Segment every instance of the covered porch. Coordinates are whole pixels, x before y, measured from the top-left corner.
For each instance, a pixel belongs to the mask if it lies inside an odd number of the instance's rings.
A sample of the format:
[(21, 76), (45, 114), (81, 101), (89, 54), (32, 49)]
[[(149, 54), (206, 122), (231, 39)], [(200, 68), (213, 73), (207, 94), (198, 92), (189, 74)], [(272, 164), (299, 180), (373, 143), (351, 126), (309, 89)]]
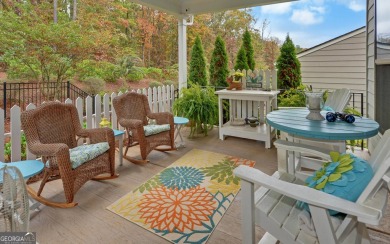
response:
[[(66, 209), (53, 208), (42, 205), (39, 212), (32, 213), (33, 217), (30, 222), (30, 231), (37, 233), (37, 239), (39, 243), (157, 243), (170, 243), (164, 239), (121, 217), (107, 210), (108, 206), (143, 183), (193, 149), (205, 150), (257, 161), (254, 167), (270, 175), (277, 170), (277, 153), (275, 148), (265, 149), (264, 142), (250, 140), (233, 137), (228, 137), (225, 141), (218, 140), (218, 129), (214, 128), (207, 137), (201, 136), (194, 139), (187, 139), (190, 128), (186, 127), (182, 131), (186, 145), (187, 146), (178, 150), (165, 153), (154, 151), (149, 155), (150, 163), (143, 165), (136, 165), (124, 160), (123, 166), (119, 166), (118, 153), (116, 159), (116, 171), (120, 176), (116, 179), (108, 181), (88, 181), (75, 196), (75, 201), (80, 204), (74, 208)], [(242, 236), (241, 191), (234, 200), (210, 237), (207, 243), (242, 243)], [(380, 226), (373, 227), (380, 231), (369, 231), (373, 243), (390, 243), (390, 236), (381, 233), (382, 231), (388, 232), (390, 221), (387, 210), (387, 215)], [(46, 196), (56, 201), (65, 201), (61, 181), (53, 181), (45, 187)], [(260, 227), (256, 226), (256, 239), (259, 240), (265, 233)], [(127, 154), (137, 156), (139, 152), (136, 146)]]

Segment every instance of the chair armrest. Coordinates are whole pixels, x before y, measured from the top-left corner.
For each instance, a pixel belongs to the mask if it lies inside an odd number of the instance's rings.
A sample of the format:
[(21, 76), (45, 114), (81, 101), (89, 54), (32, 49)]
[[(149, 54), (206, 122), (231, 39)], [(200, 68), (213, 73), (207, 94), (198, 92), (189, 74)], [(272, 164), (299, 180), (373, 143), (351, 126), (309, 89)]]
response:
[(52, 165), (52, 163), (57, 164), (60, 170), (60, 172), (65, 172), (70, 171), (72, 166), (71, 165), (69, 153), (69, 148), (66, 144), (62, 143), (49, 144), (35, 143), (31, 145), (29, 145), (29, 150), (35, 154), (49, 159)]
[(126, 128), (135, 129), (139, 127), (141, 127), (143, 126), (143, 122), (141, 120), (131, 119), (126, 119), (122, 118), (118, 120), (118, 122), (121, 126)]
[(92, 144), (102, 142), (107, 142), (114, 141), (114, 134), (112, 129), (108, 128), (94, 128), (92, 129), (82, 129), (78, 134), (77, 132), (77, 136), (90, 138), (89, 139)]
[(66, 144), (62, 143), (49, 144), (37, 143), (37, 142), (30, 145), (29, 146), (29, 150), (36, 155), (41, 156), (46, 156), (44, 157), (50, 156), (54, 156), (62, 150), (64, 149), (69, 150), (68, 146)]
[(148, 117), (152, 119), (156, 119), (157, 124), (172, 124), (173, 126), (173, 114), (169, 112), (160, 112), (158, 113), (151, 113), (147, 115)]
[(256, 169), (246, 166), (241, 165), (234, 170), (234, 174), (244, 180), (264, 187), (294, 199), (308, 203), (309, 205), (313, 205), (322, 208), (335, 210), (343, 213), (352, 215), (357, 217), (359, 221), (369, 224), (377, 225), (381, 217), (381, 212), (377, 210), (367, 207), (358, 204), (311, 188), (306, 186), (291, 183), (280, 180), (276, 177), (270, 176)]
[(319, 157), (327, 161), (331, 161), (330, 155), (330, 151), (328, 150), (313, 146), (297, 143), (292, 142), (283, 140), (276, 140), (274, 143), (275, 147), (278, 149), (303, 153), (308, 154)]

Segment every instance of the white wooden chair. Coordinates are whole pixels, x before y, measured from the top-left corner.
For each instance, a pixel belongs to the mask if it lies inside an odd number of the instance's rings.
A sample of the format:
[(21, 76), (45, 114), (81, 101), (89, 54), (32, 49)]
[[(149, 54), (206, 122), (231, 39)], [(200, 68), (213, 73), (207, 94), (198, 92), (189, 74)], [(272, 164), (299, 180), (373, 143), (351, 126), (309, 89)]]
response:
[[(241, 178), (243, 223), (242, 227), (243, 243), (255, 243), (255, 223), (268, 232), (263, 237), (260, 243), (274, 243), (278, 240), (285, 243), (371, 243), (365, 224), (378, 225), (384, 214), (387, 203), (390, 178), (390, 129), (383, 136), (374, 151), (369, 161), (374, 171), (374, 176), (356, 202), (351, 202), (317, 190), (302, 185), (304, 174), (294, 174), (295, 167), (288, 173), (277, 172), (270, 176), (256, 169), (245, 166), (239, 166), (233, 172)], [(296, 200), (308, 203), (317, 236), (316, 238), (299, 229), (298, 215), (302, 210), (296, 207)], [(318, 151), (313, 147), (284, 141), (274, 143), (276, 147), (291, 151), (303, 152), (329, 159), (328, 153), (323, 150)], [(335, 210), (346, 214), (340, 225), (335, 229), (327, 209)], [(257, 191), (255, 186), (261, 186)]]
[(345, 88), (341, 88), (343, 89), (338, 89), (331, 93), (329, 95), (326, 101), (325, 102), (324, 106), (327, 106), (331, 108), (336, 112), (343, 112), (344, 108), (345, 109), (349, 102), (351, 94), (350, 95), (350, 90)]

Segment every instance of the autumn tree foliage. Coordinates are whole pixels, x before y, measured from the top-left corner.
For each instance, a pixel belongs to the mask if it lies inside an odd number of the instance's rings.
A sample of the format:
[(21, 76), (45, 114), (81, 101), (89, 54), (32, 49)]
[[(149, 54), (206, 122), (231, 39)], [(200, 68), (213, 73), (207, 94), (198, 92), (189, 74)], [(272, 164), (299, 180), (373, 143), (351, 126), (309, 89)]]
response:
[[(62, 81), (68, 79), (77, 79), (81, 80), (80, 69), (88, 71), (86, 75), (96, 74), (94, 66), (104, 67), (105, 73), (109, 78), (100, 77), (107, 81), (115, 82), (117, 78), (118, 65), (122, 71), (124, 60), (138, 60), (131, 66), (136, 68), (140, 72), (136, 76), (142, 78), (149, 68), (155, 67), (162, 70), (163, 77), (167, 69), (177, 74), (178, 52), (178, 29), (176, 17), (129, 1), (96, 0), (36, 1), (8, 1), (0, 1), (0, 29), (2, 33), (0, 37), (0, 65), (5, 68), (9, 78), (27, 81), (31, 80), (43, 82), (50, 81)], [(236, 62), (236, 56), (241, 46), (246, 42), (243, 37), (249, 33), (253, 47), (256, 51), (253, 58), (259, 68), (265, 67), (267, 63), (273, 64), (275, 55), (269, 56), (269, 60), (265, 61), (264, 49), (266, 47), (263, 35), (264, 31), (254, 28), (256, 19), (249, 9), (232, 10), (195, 16), (194, 25), (187, 27), (187, 42), (190, 47), (194, 44), (197, 36), (202, 40), (203, 56), (212, 63), (214, 58), (213, 53), (216, 48), (214, 42), (219, 35), (226, 47), (227, 69), (231, 70)], [(197, 75), (202, 77), (202, 83), (206, 81), (206, 71), (202, 71)], [(57, 6), (56, 10), (57, 20), (54, 24), (54, 2)], [(132, 70), (126, 67), (126, 75)]]
[(210, 73), (210, 84), (214, 86), (224, 87), (228, 86), (227, 82), (226, 81), (228, 74), (229, 76), (228, 61), (228, 57), (226, 51), (225, 43), (221, 37), (217, 36), (215, 43), (215, 46), (212, 54), (209, 73)]
[(249, 69), (254, 70), (255, 68), (254, 49), (252, 43), (251, 35), (247, 28), (243, 35), (243, 40), (242, 45), (245, 50)]
[(195, 40), (195, 42), (192, 48), (190, 65), (189, 76), (189, 81), (193, 83), (198, 84), (201, 86), (206, 86), (208, 82), (207, 81), (206, 61), (201, 40), (199, 36), (197, 36)]
[(242, 45), (240, 49), (238, 52), (235, 65), (234, 68), (236, 70), (248, 70), (249, 68), (247, 58), (246, 52), (244, 47)]
[(301, 79), (301, 72), (300, 68), (301, 66), (296, 54), (295, 46), (288, 34), (280, 50), (280, 55), (278, 59), (276, 64), (278, 71), (277, 75), (278, 77), (278, 88), (283, 89), (296, 88), (302, 84)]

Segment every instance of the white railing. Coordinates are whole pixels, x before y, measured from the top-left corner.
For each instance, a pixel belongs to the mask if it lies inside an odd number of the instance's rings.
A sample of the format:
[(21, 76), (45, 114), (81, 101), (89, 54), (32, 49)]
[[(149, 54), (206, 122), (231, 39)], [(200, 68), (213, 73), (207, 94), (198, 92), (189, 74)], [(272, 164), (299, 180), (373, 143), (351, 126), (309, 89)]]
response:
[[(78, 111), (80, 122), (81, 124), (85, 123), (86, 128), (98, 128), (102, 117), (107, 118), (111, 123), (113, 129), (123, 129), (118, 127), (116, 114), (111, 102), (113, 98), (124, 93), (121, 92), (117, 93), (105, 94), (103, 96), (97, 95), (93, 97), (88, 96), (85, 100), (78, 98), (74, 101), (67, 99), (64, 103), (71, 103), (75, 105)], [(10, 109), (10, 132), (5, 133), (4, 109), (0, 109), (0, 151), (4, 152), (4, 153), (0, 153), (0, 161), (4, 163), (5, 159), (5, 142), (10, 139), (11, 145), (11, 152), (10, 159), (12, 162), (21, 160), (22, 158), (21, 137), (23, 133), (20, 120), (21, 108), (15, 105)], [(145, 89), (131, 90), (135, 92), (147, 95), (149, 103), (152, 112), (171, 112), (174, 99), (174, 85), (169, 86), (163, 86)], [(34, 159), (37, 157), (31, 153), (27, 149), (26, 156), (27, 159)], [(35, 104), (29, 104), (26, 108), (26, 110), (37, 108)], [(95, 101), (94, 105), (95, 111), (93, 114), (93, 100)], [(83, 115), (85, 110), (85, 116)]]

